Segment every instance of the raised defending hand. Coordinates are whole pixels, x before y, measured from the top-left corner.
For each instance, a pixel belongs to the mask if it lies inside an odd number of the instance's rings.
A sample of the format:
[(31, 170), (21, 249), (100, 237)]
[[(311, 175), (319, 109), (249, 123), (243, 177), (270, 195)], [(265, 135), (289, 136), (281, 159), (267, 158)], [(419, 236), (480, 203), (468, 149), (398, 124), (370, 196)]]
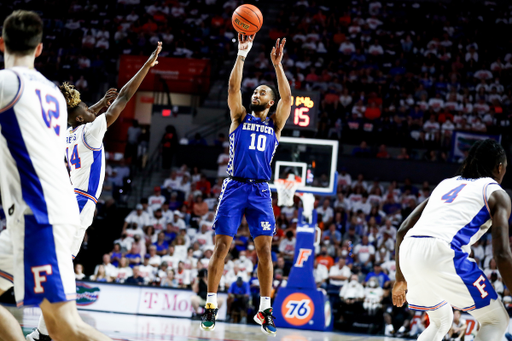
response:
[(256, 34), (252, 35), (247, 35), (239, 33), (238, 36), (238, 55), (240, 55), (244, 57), (246, 57), (249, 51), (251, 50)]
[(407, 283), (407, 282), (403, 281), (396, 281), (393, 288), (392, 293), (392, 300), (394, 305), (401, 308), (406, 301)]
[(106, 93), (102, 99), (102, 103), (104, 107), (108, 108), (113, 101), (117, 98), (118, 94), (117, 89), (115, 88), (110, 88)]
[(286, 38), (282, 39), (281, 43), (280, 44), (280, 39), (278, 38), (275, 45), (272, 50), (271, 55), (271, 59), (272, 63), (275, 67), (279, 65), (281, 63), (284, 52), (284, 47), (286, 42)]
[(146, 63), (147, 64), (151, 67), (152, 67), (158, 64), (157, 58), (162, 49), (162, 42), (158, 42), (158, 45), (156, 49), (151, 55)]

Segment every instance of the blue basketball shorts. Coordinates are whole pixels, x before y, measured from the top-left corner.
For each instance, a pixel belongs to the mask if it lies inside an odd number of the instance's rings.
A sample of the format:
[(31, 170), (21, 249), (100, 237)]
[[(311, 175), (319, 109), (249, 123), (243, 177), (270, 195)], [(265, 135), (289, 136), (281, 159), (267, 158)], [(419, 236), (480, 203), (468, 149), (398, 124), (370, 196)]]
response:
[(56, 225), (42, 224), (37, 222), (33, 215), (24, 215), (16, 222), (8, 224), (8, 230), (0, 233), (0, 288), (3, 292), (13, 286), (18, 307), (24, 306), (39, 305), (45, 298), (52, 304), (76, 299), (76, 286), (72, 260), (70, 256), (70, 246), (73, 234), (79, 226), (65, 224)]
[(269, 236), (273, 236), (275, 232), (275, 219), (272, 206), (271, 192), (268, 183), (246, 183), (227, 178), (223, 182), (222, 190), (219, 198), (219, 202), (213, 225), (216, 235), (225, 235), (234, 237), (241, 223), (242, 217), (245, 215), (250, 231), (252, 237), (255, 238), (262, 235)]

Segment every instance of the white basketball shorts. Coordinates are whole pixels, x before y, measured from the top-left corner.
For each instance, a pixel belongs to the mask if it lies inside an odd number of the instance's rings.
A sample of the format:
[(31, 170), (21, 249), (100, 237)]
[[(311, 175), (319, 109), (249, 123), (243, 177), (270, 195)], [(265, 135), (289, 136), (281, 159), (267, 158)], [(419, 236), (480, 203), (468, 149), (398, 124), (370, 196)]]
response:
[(488, 306), (492, 300), (498, 297), (492, 285), (483, 272), (473, 260), (469, 258), (468, 254), (444, 241), (433, 237), (408, 237), (404, 239), (400, 247), (400, 266), (408, 285), (407, 300), (410, 309), (424, 311), (435, 310), (446, 304), (450, 304), (456, 309), (468, 312)]

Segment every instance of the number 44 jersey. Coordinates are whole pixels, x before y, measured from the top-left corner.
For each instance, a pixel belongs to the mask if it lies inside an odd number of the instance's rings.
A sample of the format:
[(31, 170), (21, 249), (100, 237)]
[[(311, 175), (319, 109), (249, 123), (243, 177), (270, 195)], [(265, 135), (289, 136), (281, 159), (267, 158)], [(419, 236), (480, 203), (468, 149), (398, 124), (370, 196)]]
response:
[(491, 217), (488, 203), (488, 199), (495, 190), (503, 190), (494, 179), (489, 178), (467, 179), (459, 176), (443, 180), (434, 190), (420, 218), (413, 228), (407, 233), (407, 237), (416, 236), (428, 236), (444, 240), (454, 248), (470, 253), (470, 247), (491, 227)]
[(97, 204), (97, 199), (101, 192), (103, 185), (105, 173), (105, 158), (103, 144), (103, 138), (107, 128), (106, 116), (103, 113), (92, 122), (80, 125), (74, 128), (68, 128), (66, 143), (66, 156), (70, 170), (70, 177), (76, 194)]
[(268, 117), (263, 121), (259, 118), (247, 113), (240, 125), (229, 135), (230, 150), (229, 148), (229, 160), (227, 168), (228, 175), (236, 177), (251, 179), (270, 180), (272, 174), (271, 165), (272, 159), (279, 142), (278, 141), (274, 129), (274, 123), (272, 119)]

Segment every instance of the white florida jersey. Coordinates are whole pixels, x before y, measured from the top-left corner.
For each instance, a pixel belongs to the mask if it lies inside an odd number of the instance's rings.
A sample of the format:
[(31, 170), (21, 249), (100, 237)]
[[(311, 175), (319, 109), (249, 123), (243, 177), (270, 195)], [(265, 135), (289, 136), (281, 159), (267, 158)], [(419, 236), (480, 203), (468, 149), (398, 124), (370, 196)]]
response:
[(103, 138), (107, 128), (106, 115), (100, 115), (92, 122), (78, 126), (74, 129), (68, 127), (66, 142), (66, 156), (70, 170), (71, 182), (76, 193), (86, 197), (96, 203), (102, 189), (105, 175), (105, 157), (103, 145)]
[(58, 87), (35, 70), (22, 67), (14, 67), (0, 72), (0, 185), (8, 226), (10, 221), (15, 222), (24, 215), (33, 215), (39, 224), (53, 224), (79, 225), (79, 212), (63, 159), (62, 152), (64, 148), (68, 114), (65, 100)]
[(476, 242), (491, 227), (491, 218), (488, 203), (488, 199), (493, 192), (502, 189), (498, 183), (492, 178), (467, 179), (459, 176), (443, 180), (434, 190), (420, 218), (413, 228), (408, 231), (406, 237), (415, 236), (431, 236), (446, 241), (456, 248), (470, 253), (470, 246)]

